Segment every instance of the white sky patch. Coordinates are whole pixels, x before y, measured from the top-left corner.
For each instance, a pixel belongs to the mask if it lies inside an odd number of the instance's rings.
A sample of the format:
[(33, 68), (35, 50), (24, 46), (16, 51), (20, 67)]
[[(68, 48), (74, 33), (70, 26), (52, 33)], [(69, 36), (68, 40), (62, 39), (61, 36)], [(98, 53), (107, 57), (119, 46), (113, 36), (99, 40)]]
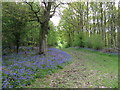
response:
[(57, 25), (58, 27), (59, 22), (61, 18), (58, 16), (54, 16), (50, 19), (56, 27)]
[(118, 4), (119, 0), (115, 0), (115, 5), (118, 10)]
[[(63, 6), (58, 9), (57, 7), (56, 11), (57, 11), (54, 16), (50, 19), (53, 23), (55, 26), (59, 26), (58, 25), (60, 21), (63, 10), (69, 6), (67, 4), (63, 4), (65, 5), (61, 5)], [(58, 13), (59, 13), (59, 14), (58, 15)]]

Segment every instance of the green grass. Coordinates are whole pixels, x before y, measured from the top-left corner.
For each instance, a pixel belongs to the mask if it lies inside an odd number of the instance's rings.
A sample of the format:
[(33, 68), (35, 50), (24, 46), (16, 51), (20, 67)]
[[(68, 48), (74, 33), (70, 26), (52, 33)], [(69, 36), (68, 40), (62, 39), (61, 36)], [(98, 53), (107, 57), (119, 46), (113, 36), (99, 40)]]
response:
[(114, 73), (118, 73), (118, 55), (114, 55), (100, 52), (96, 51), (94, 51), (83, 49), (77, 49), (75, 50), (80, 51), (85, 54), (83, 55), (85, 56), (80, 56), (84, 58), (84, 59), (88, 59), (90, 62), (89, 61), (90, 65), (95, 64), (95, 66), (98, 67), (94, 69), (101, 70), (103, 72), (107, 72), (108, 73), (113, 72)]
[[(65, 49), (65, 51), (69, 52), (73, 51), (80, 52), (81, 55), (80, 56), (81, 59), (85, 60), (85, 64), (86, 63), (89, 70), (95, 70), (100, 71), (101, 77), (103, 80), (101, 81), (96, 82), (95, 84), (97, 85), (101, 85), (101, 86), (103, 85), (107, 87), (111, 87), (115, 88), (118, 87), (118, 77), (117, 79), (118, 71), (118, 55), (114, 55), (100, 52), (96, 51), (89, 50), (81, 48), (77, 49), (73, 48), (67, 48), (69, 49)], [(100, 76), (99, 73), (98, 76)], [(77, 54), (79, 54), (78, 52)]]
[[(70, 65), (70, 63), (67, 63), (62, 66), (58, 66), (57, 69), (51, 70), (53, 71), (50, 75), (49, 73), (49, 78), (48, 76), (47, 78), (48, 74), (45, 74), (43, 79), (43, 77), (36, 79), (36, 81), (29, 86), (26, 87), (29, 88), (55, 88), (53, 87), (62, 88), (75, 88), (73, 87), (78, 86), (80, 88), (96, 88), (101, 87), (114, 88), (118, 88), (118, 57), (117, 55), (113, 55), (100, 52), (96, 51), (93, 51), (85, 49), (65, 48), (66, 49), (61, 49), (72, 55), (73, 59), (73, 61)], [(54, 84), (50, 81), (53, 80), (57, 86), (53, 86), (50, 84)], [(79, 81), (80, 81), (81, 84), (77, 83), (74, 82)], [(60, 76), (60, 77), (55, 79), (56, 76)], [(87, 85), (88, 82), (90, 82), (91, 83)], [(58, 75), (56, 75), (52, 74), (54, 73)], [(71, 71), (75, 71), (76, 72), (71, 72)], [(42, 72), (45, 73), (44, 71)], [(65, 72), (68, 71), (70, 72)]]

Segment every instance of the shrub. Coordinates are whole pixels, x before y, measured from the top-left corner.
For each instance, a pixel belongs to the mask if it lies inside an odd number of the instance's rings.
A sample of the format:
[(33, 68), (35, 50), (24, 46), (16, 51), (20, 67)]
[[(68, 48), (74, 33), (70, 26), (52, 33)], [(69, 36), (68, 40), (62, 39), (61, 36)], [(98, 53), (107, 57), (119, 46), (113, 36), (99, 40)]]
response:
[(102, 49), (104, 46), (104, 41), (102, 40), (102, 36), (97, 34), (94, 34), (89, 37), (86, 37), (85, 42), (85, 46), (89, 48), (100, 49)]
[(74, 43), (73, 41), (72, 46), (75, 46), (84, 47), (84, 40), (83, 42), (84, 38), (84, 33), (80, 32), (80, 33), (75, 35), (74, 39)]
[(84, 39), (85, 47), (92, 48), (92, 44), (91, 39), (90, 37), (86, 37), (85, 41)]

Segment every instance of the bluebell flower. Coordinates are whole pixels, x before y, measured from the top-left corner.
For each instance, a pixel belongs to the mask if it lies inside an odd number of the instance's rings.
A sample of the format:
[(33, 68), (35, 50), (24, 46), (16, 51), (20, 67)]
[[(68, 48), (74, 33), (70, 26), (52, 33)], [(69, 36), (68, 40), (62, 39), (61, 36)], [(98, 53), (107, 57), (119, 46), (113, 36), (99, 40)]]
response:
[[(47, 56), (41, 55), (35, 55), (36, 51), (37, 50), (33, 50), (32, 52), (31, 48), (23, 47), (21, 47), (27, 50), (29, 49), (29, 51), (25, 52), (29, 55), (25, 56), (24, 57), (24, 52), (19, 52), (18, 54), (14, 53), (10, 54), (12, 55), (8, 55), (4, 57), (3, 58), (3, 75), (6, 75), (4, 76), (3, 77), (3, 81), (5, 81), (3, 85), (3, 87), (11, 87), (11, 84), (13, 88), (18, 82), (18, 85), (26, 85), (26, 81), (28, 80), (28, 81), (34, 78), (35, 78), (35, 73), (39, 72), (37, 70), (41, 69), (45, 69), (50, 68), (48, 69), (56, 68), (57, 65), (61, 65), (61, 64), (72, 60), (71, 56), (65, 52), (55, 48), (49, 48), (47, 54)], [(13, 84), (11, 79), (14, 79), (14, 83)], [(22, 81), (20, 80), (24, 80), (24, 82)], [(47, 61), (47, 65), (46, 63)]]

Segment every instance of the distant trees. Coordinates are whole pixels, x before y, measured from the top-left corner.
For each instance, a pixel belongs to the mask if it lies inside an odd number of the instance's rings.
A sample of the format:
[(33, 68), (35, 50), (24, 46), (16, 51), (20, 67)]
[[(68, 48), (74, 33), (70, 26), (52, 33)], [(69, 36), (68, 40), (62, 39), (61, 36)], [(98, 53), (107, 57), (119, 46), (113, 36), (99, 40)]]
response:
[[(60, 30), (59, 31), (64, 34), (61, 35), (65, 35), (66, 39), (65, 37), (64, 42), (68, 43), (67, 46), (71, 46), (90, 47), (94, 48), (99, 49), (106, 47), (112, 47), (110, 48), (118, 47), (117, 44), (118, 31), (117, 26), (118, 28), (118, 22), (117, 18), (119, 17), (118, 12), (118, 10), (116, 6), (115, 7), (115, 2), (75, 2), (68, 4), (68, 6), (63, 12), (62, 18), (59, 25)], [(90, 41), (92, 42), (89, 42)]]
[(16, 50), (18, 54), (18, 50), (21, 43), (22, 42), (21, 39), (24, 35), (26, 31), (25, 31), (24, 27), (25, 29), (26, 23), (28, 18), (27, 13), (28, 12), (26, 6), (20, 3), (11, 2), (7, 3), (3, 2), (5, 3), (1, 3), (3, 4), (3, 11), (2, 9), (3, 13), (2, 18), (3, 19), (2, 23), (3, 31), (2, 29), (3, 35), (3, 41), (2, 39), (3, 43), (3, 47), (5, 46), (9, 46), (9, 47), (13, 45), (16, 45)]
[(50, 31), (49, 29), (48, 34), (47, 41), (49, 46), (57, 46), (57, 40), (58, 42), (57, 34), (58, 34), (56, 30), (56, 28), (51, 20), (49, 23)]

